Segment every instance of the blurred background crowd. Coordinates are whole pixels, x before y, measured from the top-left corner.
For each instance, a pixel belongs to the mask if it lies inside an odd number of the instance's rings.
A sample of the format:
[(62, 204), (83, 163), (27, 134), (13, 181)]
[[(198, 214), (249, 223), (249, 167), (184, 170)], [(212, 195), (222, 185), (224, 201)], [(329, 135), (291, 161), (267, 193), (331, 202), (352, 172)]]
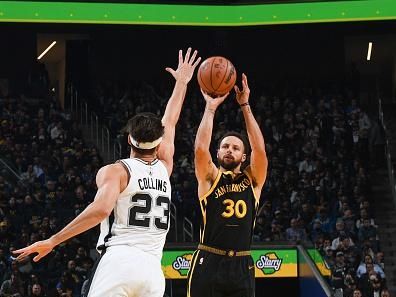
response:
[[(377, 119), (369, 116), (353, 92), (340, 86), (271, 89), (256, 82), (252, 85), (251, 106), (265, 138), (269, 167), (267, 179), (262, 194), (253, 238), (254, 242), (268, 242), (311, 243), (319, 250), (332, 272), (329, 282), (333, 288), (343, 288), (346, 296), (353, 296), (355, 290), (360, 290), (363, 296), (374, 296), (372, 292), (386, 288), (386, 269), (378, 238), (376, 221), (374, 215), (375, 203), (371, 195), (370, 175), (372, 170), (383, 164), (384, 135)], [(94, 229), (60, 246), (40, 262), (35, 263), (30, 259), (17, 263), (11, 251), (52, 235), (75, 217), (93, 200), (96, 190), (95, 177), (98, 170), (104, 163), (96, 147), (84, 141), (81, 128), (68, 111), (61, 108), (56, 96), (49, 90), (45, 75), (35, 76), (30, 85), (31, 92), (1, 96), (0, 115), (0, 152), (22, 179), (11, 178), (4, 170), (0, 175), (0, 296), (80, 296), (83, 283), (88, 277), (97, 255), (94, 249), (98, 231)], [(122, 127), (132, 115), (142, 111), (150, 111), (161, 115), (170, 93), (164, 81), (153, 86), (143, 81), (131, 83), (110, 82), (96, 84), (87, 99), (110, 129), (113, 138), (123, 146), (123, 157), (130, 155)], [(195, 134), (205, 106), (197, 87), (193, 87), (186, 99), (177, 129), (175, 167), (172, 177), (172, 199), (181, 217), (187, 217), (194, 223), (197, 240), (200, 216), (193, 160), (193, 149)], [(235, 101), (233, 93), (216, 113), (212, 150), (214, 157), (218, 138), (228, 130), (245, 132), (242, 114)]]

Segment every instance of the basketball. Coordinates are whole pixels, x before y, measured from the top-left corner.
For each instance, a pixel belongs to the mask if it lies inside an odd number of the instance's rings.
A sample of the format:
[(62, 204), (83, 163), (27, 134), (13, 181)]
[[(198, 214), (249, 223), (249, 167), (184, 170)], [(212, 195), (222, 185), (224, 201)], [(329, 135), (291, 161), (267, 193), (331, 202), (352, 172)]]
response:
[(237, 74), (234, 65), (226, 58), (219, 56), (214, 56), (208, 58), (202, 62), (198, 70), (197, 75), (198, 82), (203, 91), (207, 93), (213, 97), (221, 96), (229, 92), (233, 87), (236, 81)]

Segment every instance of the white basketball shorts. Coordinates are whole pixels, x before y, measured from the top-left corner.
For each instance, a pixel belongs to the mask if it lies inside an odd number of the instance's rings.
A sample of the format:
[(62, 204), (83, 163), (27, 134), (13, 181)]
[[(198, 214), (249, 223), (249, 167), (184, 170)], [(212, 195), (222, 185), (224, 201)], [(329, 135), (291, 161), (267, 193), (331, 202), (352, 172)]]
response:
[(107, 248), (106, 252), (101, 258), (93, 277), (89, 290), (88, 297), (163, 297), (165, 289), (165, 280), (160, 261), (157, 257), (132, 247), (126, 246), (113, 246)]

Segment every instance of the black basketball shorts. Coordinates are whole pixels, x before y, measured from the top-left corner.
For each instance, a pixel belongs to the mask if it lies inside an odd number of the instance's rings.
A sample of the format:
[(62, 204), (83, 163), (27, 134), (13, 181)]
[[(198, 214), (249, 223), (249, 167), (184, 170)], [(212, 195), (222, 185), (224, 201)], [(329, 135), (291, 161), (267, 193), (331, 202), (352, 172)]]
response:
[(194, 253), (187, 281), (187, 297), (255, 297), (255, 270), (253, 260), (250, 256), (221, 256), (206, 251), (198, 250)]

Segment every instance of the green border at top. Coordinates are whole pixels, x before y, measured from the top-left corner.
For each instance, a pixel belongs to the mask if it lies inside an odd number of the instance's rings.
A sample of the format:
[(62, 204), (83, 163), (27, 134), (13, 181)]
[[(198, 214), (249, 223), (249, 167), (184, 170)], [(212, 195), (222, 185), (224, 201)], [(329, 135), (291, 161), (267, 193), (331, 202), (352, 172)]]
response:
[(0, 1), (0, 22), (58, 23), (105, 24), (159, 25), (202, 26), (245, 26), (302, 23), (384, 20), (391, 20), (396, 19), (396, 0), (363, 0), (359, 1), (316, 2), (300, 3), (270, 4), (228, 6), (224, 5), (193, 5), (171, 4), (141, 4), (107, 3), (65, 2)]

